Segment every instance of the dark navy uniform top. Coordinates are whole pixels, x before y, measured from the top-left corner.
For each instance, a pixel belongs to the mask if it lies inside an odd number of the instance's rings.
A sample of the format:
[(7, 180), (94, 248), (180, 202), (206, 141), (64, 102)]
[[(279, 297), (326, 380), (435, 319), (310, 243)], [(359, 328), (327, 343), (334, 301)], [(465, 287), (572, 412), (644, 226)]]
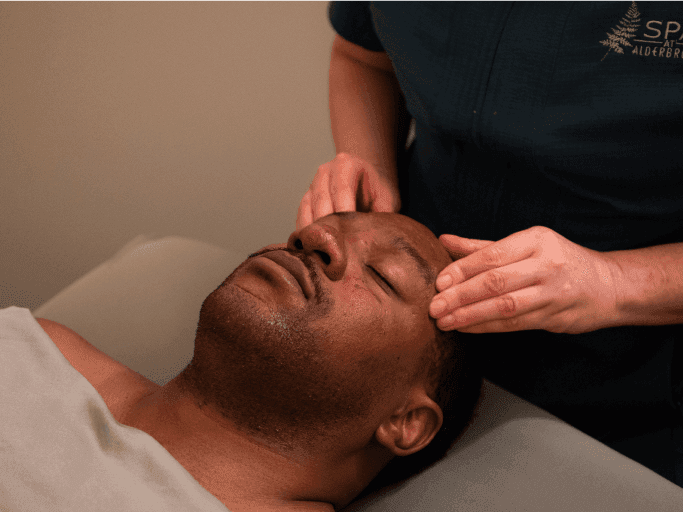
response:
[[(535, 225), (548, 226), (577, 244), (599, 251), (630, 249), (683, 241), (683, 3), (485, 2), (332, 2), (329, 12), (332, 25), (343, 38), (370, 50), (388, 52), (409, 110), (416, 123), (416, 137), (411, 149), (407, 173), (399, 176), (404, 213), (427, 225), (436, 235), (451, 233), (470, 238), (496, 240)], [(538, 405), (672, 481), (683, 486), (683, 438), (677, 344), (683, 334), (683, 325), (652, 327), (616, 327), (579, 335), (554, 334), (543, 331), (478, 335), (472, 340), (489, 346), (486, 376), (493, 382)]]

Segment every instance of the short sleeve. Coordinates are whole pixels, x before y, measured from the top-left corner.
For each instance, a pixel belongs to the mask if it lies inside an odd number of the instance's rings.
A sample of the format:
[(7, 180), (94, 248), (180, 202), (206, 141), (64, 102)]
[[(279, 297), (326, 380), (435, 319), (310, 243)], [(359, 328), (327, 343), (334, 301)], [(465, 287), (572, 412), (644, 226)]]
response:
[(331, 1), (328, 7), (328, 16), (331, 24), (337, 33), (345, 39), (370, 51), (383, 51), (384, 49), (374, 30), (370, 8), (370, 2), (340, 1)]

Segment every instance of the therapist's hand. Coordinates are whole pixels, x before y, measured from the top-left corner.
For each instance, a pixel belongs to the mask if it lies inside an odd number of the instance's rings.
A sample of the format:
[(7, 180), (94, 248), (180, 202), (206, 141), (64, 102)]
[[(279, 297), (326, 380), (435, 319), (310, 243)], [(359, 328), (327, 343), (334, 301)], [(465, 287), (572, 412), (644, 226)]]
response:
[(308, 190), (304, 195), (298, 209), (296, 229), (301, 229), (319, 218), (333, 213), (345, 211), (378, 212), (399, 212), (401, 204), (396, 174), (378, 169), (361, 158), (345, 153), (339, 153), (333, 160), (320, 166)]
[[(443, 284), (437, 279), (438, 294), (433, 297), (429, 315), (437, 319), (437, 327), (444, 331), (454, 330), (473, 333), (514, 331), (539, 329), (563, 333), (582, 333), (609, 326), (616, 316), (616, 291), (609, 261), (599, 252), (582, 247), (568, 240), (549, 228), (534, 227), (511, 235), (497, 242), (467, 239), (452, 235), (441, 235), (440, 240), (455, 261), (441, 271), (439, 277), (448, 276), (453, 280), (451, 285)], [(444, 301), (445, 309), (438, 311), (439, 301)]]

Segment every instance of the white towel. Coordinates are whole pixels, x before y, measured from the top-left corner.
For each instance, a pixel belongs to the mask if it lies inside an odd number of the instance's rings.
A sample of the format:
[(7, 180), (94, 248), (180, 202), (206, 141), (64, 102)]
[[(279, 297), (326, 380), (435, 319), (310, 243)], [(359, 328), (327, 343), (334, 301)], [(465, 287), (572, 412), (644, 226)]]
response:
[(143, 431), (117, 423), (102, 398), (88, 381), (73, 368), (27, 309), (11, 307), (0, 311), (0, 511), (64, 512), (85, 511), (181, 511), (226, 512), (227, 508), (204, 488), (154, 439)]

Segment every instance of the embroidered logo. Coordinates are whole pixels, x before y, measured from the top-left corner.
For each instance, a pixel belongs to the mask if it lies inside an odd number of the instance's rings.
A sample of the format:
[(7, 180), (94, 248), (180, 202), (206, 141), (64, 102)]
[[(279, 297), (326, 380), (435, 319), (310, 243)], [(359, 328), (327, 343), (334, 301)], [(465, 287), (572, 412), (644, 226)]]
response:
[(619, 54), (625, 54), (624, 47), (633, 48), (629, 53), (641, 56), (683, 59), (683, 33), (681, 33), (681, 24), (677, 21), (650, 20), (646, 22), (642, 35), (638, 33), (641, 23), (641, 14), (638, 10), (637, 3), (633, 1), (626, 14), (611, 31), (607, 33), (607, 38), (599, 43), (608, 47), (607, 53), (602, 57), (601, 62), (612, 52)]
[(607, 39), (599, 42), (610, 48), (600, 61), (602, 61), (612, 51), (622, 54), (625, 53), (621, 45), (630, 47), (634, 46), (627, 40), (635, 37), (637, 29), (640, 25), (640, 12), (638, 12), (636, 3), (633, 1), (631, 6), (628, 10), (626, 16), (618, 23), (616, 28), (612, 28), (612, 33), (607, 33)]

